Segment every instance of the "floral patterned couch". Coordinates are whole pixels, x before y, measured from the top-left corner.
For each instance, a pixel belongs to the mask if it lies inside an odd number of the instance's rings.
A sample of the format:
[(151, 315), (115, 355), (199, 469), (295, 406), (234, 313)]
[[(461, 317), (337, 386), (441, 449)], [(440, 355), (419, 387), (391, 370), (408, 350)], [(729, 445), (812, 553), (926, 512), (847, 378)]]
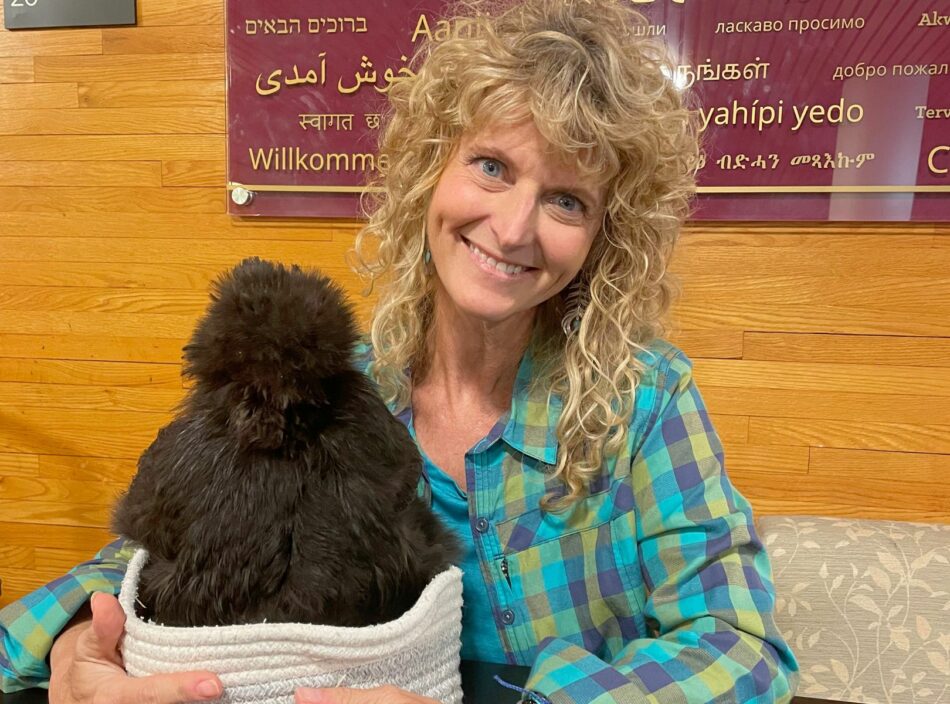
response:
[(871, 704), (950, 704), (950, 525), (800, 516), (769, 516), (758, 519), (759, 535), (770, 553), (777, 594), (777, 622), (795, 651), (802, 669), (799, 696)]

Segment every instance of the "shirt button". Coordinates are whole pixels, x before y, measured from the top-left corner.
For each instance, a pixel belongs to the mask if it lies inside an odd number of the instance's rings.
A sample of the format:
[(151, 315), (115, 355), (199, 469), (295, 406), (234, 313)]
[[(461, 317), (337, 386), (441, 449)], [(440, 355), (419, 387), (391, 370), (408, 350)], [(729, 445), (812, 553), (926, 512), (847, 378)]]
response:
[(506, 609), (501, 613), (503, 623), (506, 625), (510, 625), (514, 623), (515, 619), (515, 614), (511, 609)]
[(486, 533), (489, 528), (489, 523), (487, 519), (483, 518), (478, 518), (475, 524), (476, 530), (480, 533)]

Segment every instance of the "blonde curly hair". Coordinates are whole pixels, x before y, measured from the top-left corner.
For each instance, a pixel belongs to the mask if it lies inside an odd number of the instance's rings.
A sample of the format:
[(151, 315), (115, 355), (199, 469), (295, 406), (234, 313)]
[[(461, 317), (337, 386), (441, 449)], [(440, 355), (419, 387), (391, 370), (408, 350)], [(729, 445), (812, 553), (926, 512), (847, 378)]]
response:
[(667, 268), (693, 194), (699, 155), (699, 123), (670, 78), (676, 64), (662, 43), (648, 37), (648, 20), (619, 0), (462, 0), (452, 38), (425, 44), (413, 59), (416, 75), (393, 84), (379, 151), (385, 158), (378, 183), (382, 188), (369, 205), (368, 222), (356, 237), (356, 269), (372, 281), (384, 281), (370, 330), (375, 356), (371, 371), (387, 401), (403, 409), (411, 402), (411, 373), (424, 374), (428, 357), (427, 340), (433, 313), (434, 284), (424, 262), (426, 217), (431, 198), (446, 163), (463, 136), (488, 126), (530, 118), (544, 139), (605, 186), (606, 202), (602, 225), (576, 281), (539, 308), (532, 340), (532, 353), (540, 371), (534, 382), (561, 396), (562, 410), (556, 427), (559, 449), (555, 472), (567, 489), (561, 497), (545, 496), (543, 510), (563, 511), (583, 497), (606, 457), (616, 455), (624, 445), (642, 369), (634, 356), (651, 340), (667, 333), (665, 316), (680, 289)]

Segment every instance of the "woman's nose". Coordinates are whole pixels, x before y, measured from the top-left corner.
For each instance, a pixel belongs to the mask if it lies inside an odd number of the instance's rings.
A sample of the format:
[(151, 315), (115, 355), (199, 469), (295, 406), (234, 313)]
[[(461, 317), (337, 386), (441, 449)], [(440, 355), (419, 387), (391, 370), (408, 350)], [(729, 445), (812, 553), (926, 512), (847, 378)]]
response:
[(495, 237), (500, 247), (513, 249), (532, 242), (536, 234), (538, 214), (538, 201), (536, 195), (524, 189), (513, 188), (502, 195), (493, 219), (493, 226)]

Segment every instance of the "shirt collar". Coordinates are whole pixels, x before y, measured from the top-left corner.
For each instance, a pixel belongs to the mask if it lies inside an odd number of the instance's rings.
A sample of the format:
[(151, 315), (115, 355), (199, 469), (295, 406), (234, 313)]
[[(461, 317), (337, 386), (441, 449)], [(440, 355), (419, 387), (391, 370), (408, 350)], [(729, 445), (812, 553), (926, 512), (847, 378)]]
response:
[[(558, 445), (556, 433), (556, 426), (562, 407), (562, 398), (557, 394), (551, 394), (549, 404), (547, 389), (542, 385), (531, 386), (535, 367), (530, 343), (521, 360), (516, 377), (508, 419), (501, 436), (504, 441), (519, 452), (547, 465), (555, 466), (557, 462)], [(412, 421), (411, 405), (396, 413), (396, 417), (408, 427)], [(390, 412), (395, 412), (395, 404), (389, 403)]]

